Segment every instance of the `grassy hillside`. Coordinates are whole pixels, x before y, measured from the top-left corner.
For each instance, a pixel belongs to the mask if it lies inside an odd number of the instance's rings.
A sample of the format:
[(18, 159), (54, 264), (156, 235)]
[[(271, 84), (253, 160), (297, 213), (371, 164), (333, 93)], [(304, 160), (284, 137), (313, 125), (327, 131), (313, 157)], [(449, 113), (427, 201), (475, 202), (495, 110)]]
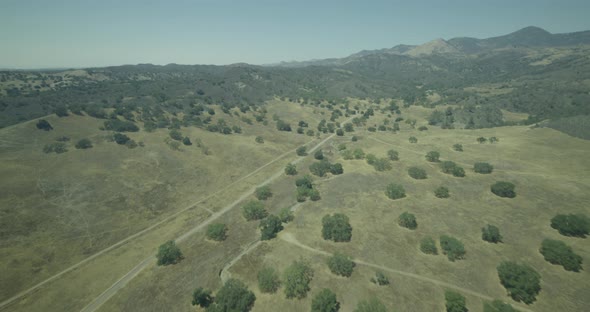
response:
[[(356, 127), (354, 132), (334, 137), (323, 146), (324, 155), (332, 161), (344, 164), (344, 175), (313, 178), (322, 200), (296, 204), (294, 180), (309, 172), (307, 167), (314, 161), (310, 155), (297, 165), (299, 173), (296, 177), (282, 175), (270, 184), (273, 195), (264, 205), (273, 214), (285, 207), (293, 207), (295, 218), (275, 239), (255, 245), (259, 237), (256, 221), (245, 221), (239, 207), (253, 196), (246, 198), (218, 220), (229, 226), (228, 237), (225, 242), (210, 242), (200, 230), (179, 244), (185, 256), (179, 264), (165, 267), (149, 266), (101, 307), (101, 311), (193, 311), (190, 304), (192, 291), (199, 286), (217, 290), (221, 285), (220, 274), (243, 280), (258, 297), (252, 311), (308, 311), (313, 296), (323, 288), (334, 290), (343, 312), (352, 310), (360, 300), (376, 295), (390, 310), (405, 311), (444, 310), (444, 291), (450, 288), (466, 296), (468, 311), (482, 311), (482, 302), (491, 299), (500, 299), (526, 311), (580, 311), (590, 304), (584, 291), (590, 287), (587, 270), (575, 274), (545, 261), (538, 250), (544, 237), (564, 241), (586, 260), (590, 254), (585, 238), (564, 237), (550, 227), (550, 218), (559, 213), (589, 213), (586, 203), (590, 201), (590, 181), (587, 175), (586, 155), (590, 150), (589, 142), (567, 136), (551, 129), (516, 126), (474, 130), (443, 130), (433, 125), (421, 132), (402, 122), (400, 132), (368, 132), (367, 127), (381, 122), (386, 117), (377, 111), (365, 127)], [(258, 289), (256, 277), (258, 270), (265, 266), (272, 266), (282, 271), (296, 259), (308, 259), (315, 272), (310, 292), (305, 299), (285, 299), (282, 288), (275, 294), (262, 294)], [(503, 259), (527, 263), (540, 273), (542, 290), (533, 304), (528, 306), (511, 300), (499, 282), (496, 267)], [(353, 228), (351, 243), (336, 243), (321, 239), (321, 218), (335, 212), (346, 213)], [(384, 157), (391, 148), (399, 152), (399, 161), (393, 161), (391, 171), (378, 172), (364, 160), (345, 160), (337, 150), (341, 143), (348, 149), (362, 148), (364, 152)], [(327, 255), (339, 251), (356, 258), (357, 263), (351, 278), (337, 277), (326, 266)], [(439, 235), (450, 235), (465, 243), (465, 259), (451, 262), (440, 252)], [(465, 169), (466, 176), (461, 178), (442, 173), (437, 163), (426, 162), (424, 155), (431, 150), (440, 151), (441, 160), (452, 160)], [(490, 185), (501, 179), (515, 183), (517, 196), (512, 199), (498, 197), (490, 192)], [(51, 294), (44, 291), (35, 295), (36, 300), (20, 303), (14, 310), (36, 310), (46, 303), (45, 310), (59, 310), (58, 305), (42, 301)], [(503, 237), (503, 243), (493, 244), (481, 240), (481, 228), (489, 223), (498, 226)], [(430, 109), (412, 107), (401, 111), (403, 117), (417, 120), (416, 127), (426, 124)], [(403, 184), (407, 197), (392, 201), (385, 196), (385, 186), (392, 182)], [(398, 226), (397, 218), (404, 211), (413, 212), (419, 225), (415, 231)], [(439, 255), (426, 255), (419, 250), (420, 239), (433, 236), (439, 250)], [(96, 291), (74, 292), (87, 299), (78, 301), (63, 300), (78, 310), (101, 292), (97, 286)], [(491, 175), (476, 174), (472, 169), (474, 162), (490, 162), (495, 168)], [(235, 190), (208, 203), (219, 208), (244, 192)], [(369, 281), (379, 269), (391, 280), (389, 286), (377, 286)], [(424, 168), (428, 176), (426, 180), (415, 180), (407, 175), (410, 166)], [(268, 108), (269, 112), (287, 110), (281, 118), (292, 117), (300, 109), (286, 108), (277, 102)], [(450, 190), (450, 199), (435, 198), (433, 190), (442, 185)], [(479, 144), (476, 138), (498, 137), (500, 142)], [(463, 152), (453, 151), (453, 144), (463, 144)], [(282, 170), (283, 162), (265, 175)], [(408, 142), (410, 135), (418, 138), (417, 144)], [(360, 139), (355, 142), (351, 141), (352, 134)], [(169, 233), (180, 233), (181, 226)]]

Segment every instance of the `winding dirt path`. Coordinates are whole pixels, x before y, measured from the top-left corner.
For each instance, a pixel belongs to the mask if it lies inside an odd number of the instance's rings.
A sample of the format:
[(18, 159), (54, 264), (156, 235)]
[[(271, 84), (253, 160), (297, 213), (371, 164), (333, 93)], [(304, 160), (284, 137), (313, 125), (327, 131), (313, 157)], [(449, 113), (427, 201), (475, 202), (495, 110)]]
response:
[[(359, 259), (352, 259), (357, 264), (364, 265), (370, 267), (389, 272), (408, 277), (454, 290), (486, 300), (491, 301), (495, 299), (493, 298), (481, 293), (445, 282), (420, 275), (387, 267), (369, 262)], [(278, 237), (282, 240), (288, 243), (309, 251), (318, 254), (326, 256), (332, 256), (332, 254), (328, 252), (308, 246), (298, 241), (294, 235), (285, 231), (284, 233), (280, 233)], [(524, 312), (533, 312), (532, 310), (516, 305), (512, 303), (513, 307)]]

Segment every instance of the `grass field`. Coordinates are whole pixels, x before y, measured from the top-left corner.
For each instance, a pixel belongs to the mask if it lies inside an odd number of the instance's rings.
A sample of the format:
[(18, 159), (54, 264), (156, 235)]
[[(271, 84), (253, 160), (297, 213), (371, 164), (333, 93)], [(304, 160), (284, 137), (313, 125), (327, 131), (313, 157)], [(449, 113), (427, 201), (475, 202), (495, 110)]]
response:
[[(240, 258), (227, 272), (245, 282), (258, 298), (252, 311), (309, 311), (312, 296), (326, 286), (334, 291), (341, 304), (341, 311), (352, 311), (359, 301), (375, 295), (393, 311), (443, 311), (445, 284), (465, 290), (469, 311), (482, 311), (482, 298), (499, 298), (517, 307), (535, 311), (582, 311), (590, 304), (587, 295), (590, 285), (589, 271), (574, 273), (546, 262), (538, 251), (544, 237), (563, 240), (588, 262), (590, 249), (586, 239), (563, 237), (549, 226), (549, 220), (557, 213), (590, 213), (590, 167), (587, 162), (590, 143), (547, 128), (509, 127), (475, 130), (442, 130), (431, 125), (427, 131), (417, 131), (402, 122), (400, 132), (366, 132), (361, 127), (343, 137), (334, 137), (322, 148), (329, 159), (343, 164), (344, 175), (314, 178), (323, 199), (298, 205), (294, 219), (276, 239), (263, 243)], [(181, 130), (192, 138), (200, 138), (213, 154), (205, 157), (195, 146), (172, 152), (164, 143), (168, 131), (130, 134), (137, 141), (145, 141), (145, 148), (130, 149), (100, 140), (99, 120), (75, 116), (61, 119), (48, 118), (56, 130), (47, 133), (35, 129), (32, 122), (0, 130), (1, 157), (0, 175), (16, 177), (0, 185), (10, 195), (2, 197), (2, 243), (0, 252), (3, 300), (104, 248), (184, 208), (313, 138), (274, 130), (272, 119), (268, 126), (240, 124), (245, 134), (224, 136), (192, 128)], [(81, 309), (164, 242), (186, 232), (297, 158), (294, 152), (138, 238), (95, 259), (11, 306), (14, 311), (57, 311)], [(230, 227), (227, 241), (209, 242), (201, 230), (179, 244), (186, 258), (177, 265), (163, 267), (149, 266), (101, 307), (101, 311), (194, 311), (190, 303), (192, 290), (199, 286), (216, 289), (222, 285), (219, 275), (224, 266), (259, 238), (258, 223), (244, 221), (239, 205), (219, 218)], [(273, 295), (259, 293), (255, 276), (261, 267), (271, 265), (282, 271), (295, 259), (308, 259), (315, 271), (310, 293), (305, 300), (286, 300), (281, 290)], [(502, 259), (527, 262), (542, 275), (542, 289), (534, 304), (527, 306), (512, 301), (500, 284), (495, 268)], [(330, 114), (325, 110), (274, 101), (269, 102), (268, 117), (276, 114), (296, 129), (297, 120), (308, 121), (311, 129)], [(425, 236), (437, 238), (446, 233), (465, 243), (466, 259), (450, 263), (442, 253), (436, 256), (421, 254), (418, 243)], [(349, 216), (353, 229), (352, 241), (344, 244), (321, 240), (321, 217), (339, 211)], [(341, 143), (384, 158), (390, 148), (400, 152), (390, 171), (378, 172), (364, 160), (343, 160), (334, 147)], [(283, 175), (269, 184), (274, 194), (265, 204), (271, 214), (296, 204), (294, 178)], [(70, 135), (73, 141), (85, 136), (99, 142), (92, 150), (73, 150), (63, 154), (43, 154), (41, 146), (61, 135)], [(326, 254), (341, 251), (360, 261), (350, 278), (337, 277), (328, 271)], [(442, 160), (451, 160), (465, 168), (466, 177), (460, 178), (442, 173), (437, 164), (427, 162), (423, 156), (430, 150), (439, 150)], [(500, 180), (516, 183), (517, 198), (499, 198), (489, 191), (490, 185)], [(488, 223), (498, 226), (505, 240), (500, 244), (489, 244), (481, 240), (481, 228)], [(431, 110), (417, 106), (401, 110), (404, 117), (418, 119), (417, 127), (425, 124)], [(393, 201), (384, 196), (385, 186), (393, 181), (404, 185), (408, 197)], [(397, 217), (406, 210), (416, 215), (419, 227), (413, 231), (398, 226)], [(490, 162), (496, 170), (490, 175), (479, 175), (471, 169), (476, 161)], [(379, 266), (392, 282), (387, 286), (376, 286), (369, 281)], [(427, 170), (427, 180), (413, 180), (406, 171), (413, 165)], [(435, 198), (433, 190), (442, 185), (449, 187), (451, 198)], [(499, 137), (498, 144), (477, 144), (476, 137)], [(313, 160), (310, 155), (297, 165), (300, 177)], [(377, 113), (366, 125), (379, 124), (386, 116)], [(265, 144), (253, 143), (257, 134), (265, 137)], [(462, 143), (465, 152), (455, 152), (452, 145)], [(408, 142), (410, 135), (418, 138), (416, 145)], [(352, 134), (361, 139), (351, 143)]]

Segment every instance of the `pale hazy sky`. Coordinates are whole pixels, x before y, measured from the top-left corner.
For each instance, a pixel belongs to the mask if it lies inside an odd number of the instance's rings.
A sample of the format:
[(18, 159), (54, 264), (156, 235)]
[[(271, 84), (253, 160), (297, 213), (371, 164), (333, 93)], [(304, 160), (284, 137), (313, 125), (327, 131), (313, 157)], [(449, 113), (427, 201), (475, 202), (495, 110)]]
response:
[(463, 36), (482, 38), (501, 35), (532, 25), (541, 27), (553, 33), (590, 30), (590, 1), (503, 0), (489, 1), (464, 0), (416, 1), (381, 1), (235, 0), (154, 1), (124, 0), (0, 0), (0, 68), (42, 68), (85, 67), (143, 63), (164, 64), (227, 64), (239, 62), (262, 64), (285, 61), (347, 56), (360, 50), (390, 47), (400, 44), (420, 44), (436, 38), (449, 38)]

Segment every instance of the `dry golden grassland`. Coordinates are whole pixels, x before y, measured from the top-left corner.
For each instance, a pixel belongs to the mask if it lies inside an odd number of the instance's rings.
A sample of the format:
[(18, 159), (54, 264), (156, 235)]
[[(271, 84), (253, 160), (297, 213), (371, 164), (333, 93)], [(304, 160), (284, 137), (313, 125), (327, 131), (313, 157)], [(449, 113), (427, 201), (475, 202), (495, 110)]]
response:
[[(589, 142), (546, 128), (509, 127), (475, 130), (445, 130), (432, 126), (426, 131), (419, 131), (402, 122), (400, 132), (366, 132), (361, 127), (343, 137), (334, 137), (322, 147), (329, 160), (344, 164), (344, 175), (314, 179), (323, 199), (296, 205), (295, 218), (275, 239), (260, 244), (245, 253), (226, 273), (245, 282), (258, 298), (252, 311), (309, 311), (312, 296), (324, 288), (330, 288), (341, 302), (341, 311), (352, 311), (360, 300), (376, 296), (392, 311), (439, 311), (444, 309), (444, 291), (449, 288), (465, 294), (469, 311), (482, 311), (482, 300), (492, 298), (501, 299), (519, 308), (535, 311), (583, 311), (589, 304), (590, 277), (587, 269), (575, 274), (545, 261), (538, 250), (544, 237), (563, 240), (588, 262), (590, 251), (587, 239), (563, 237), (549, 226), (549, 220), (557, 213), (590, 213)], [(308, 136), (274, 131), (273, 113), (289, 123), (295, 132), (299, 120), (306, 120), (313, 131), (321, 118), (329, 119), (329, 111), (274, 100), (267, 106), (269, 122), (267, 127), (241, 125), (245, 134), (224, 136), (192, 128), (182, 131), (192, 137), (199, 137), (214, 153), (206, 157), (195, 147), (183, 147), (183, 152), (173, 152), (163, 143), (168, 131), (130, 134), (135, 139), (145, 141), (146, 147), (132, 150), (104, 141), (88, 151), (71, 150), (61, 155), (41, 153), (43, 143), (51, 140), (66, 123), (72, 123), (69, 129), (84, 129), (93, 119), (75, 117), (49, 119), (57, 130), (47, 133), (34, 129), (34, 123), (2, 130), (0, 138), (15, 143), (20, 135), (38, 143), (15, 145), (1, 154), (1, 173), (17, 177), (12, 181), (3, 178), (1, 188), (10, 190), (16, 195), (1, 198), (2, 212), (18, 203), (17, 198), (26, 199), (19, 207), (33, 215), (44, 205), (51, 212), (87, 219), (102, 226), (89, 227), (94, 231), (133, 225), (125, 235), (152, 224), (236, 180), (280, 155), (312, 139)], [(216, 290), (221, 286), (220, 273), (231, 261), (259, 239), (258, 222), (244, 220), (240, 203), (215, 221), (226, 223), (229, 229), (226, 242), (210, 242), (200, 230), (179, 244), (185, 257), (179, 264), (163, 267), (150, 265), (102, 306), (100, 311), (195, 311), (190, 304), (192, 291), (200, 286)], [(16, 311), (50, 311), (79, 310), (150, 254), (164, 241), (178, 237), (210, 216), (210, 212), (222, 209), (297, 158), (292, 151), (287, 156), (139, 238), (109, 252), (44, 287), (10, 308)], [(45, 275), (29, 272), (33, 263), (21, 265), (19, 270), (28, 276), (17, 290), (24, 289), (47, 276), (83, 258), (82, 250), (91, 240), (87, 238), (72, 245), (50, 243), (75, 229), (83, 233), (78, 222), (70, 221), (78, 227), (39, 230), (12, 240), (3, 239), (0, 260), (6, 273), (19, 268), (9, 266), (12, 253), (21, 252), (23, 257), (37, 257), (39, 248), (53, 246), (57, 257), (49, 264), (40, 265)], [(282, 287), (275, 295), (259, 293), (256, 276), (259, 269), (269, 265), (283, 271), (292, 261), (301, 258), (309, 260), (316, 273), (306, 299), (285, 299)], [(512, 301), (499, 282), (496, 267), (502, 259), (528, 263), (540, 273), (542, 289), (534, 304), (527, 306)], [(40, 169), (53, 174), (55, 184), (74, 176), (81, 193), (74, 188), (75, 200), (64, 200), (65, 205), (47, 204), (35, 183)], [(439, 251), (437, 256), (423, 254), (419, 249), (420, 239), (429, 235), (436, 240), (445, 233), (464, 242), (467, 253), (465, 259), (451, 262)], [(334, 243), (321, 239), (321, 217), (336, 212), (346, 213), (354, 230), (350, 243)], [(398, 150), (400, 158), (390, 171), (378, 172), (364, 160), (343, 160), (335, 148), (340, 143), (385, 158), (389, 149)], [(270, 214), (295, 204), (295, 177), (282, 175), (270, 184), (273, 196), (264, 203)], [(351, 278), (334, 276), (325, 265), (328, 255), (340, 250), (358, 261)], [(437, 164), (427, 162), (423, 156), (430, 150), (439, 150), (442, 160), (452, 160), (464, 167), (467, 176), (460, 178), (443, 174)], [(516, 183), (517, 198), (499, 198), (489, 191), (490, 185), (499, 179)], [(488, 223), (499, 226), (504, 243), (490, 244), (481, 240), (481, 228)], [(431, 109), (413, 107), (401, 110), (404, 117), (418, 119), (417, 127), (425, 124)], [(384, 195), (385, 186), (392, 182), (404, 184), (407, 195), (405, 199), (391, 200)], [(415, 214), (418, 222), (416, 231), (398, 226), (397, 218), (404, 210)], [(496, 170), (490, 175), (479, 175), (471, 170), (476, 161), (490, 162)], [(377, 286), (369, 281), (378, 269), (384, 272), (392, 282), (387, 286)], [(426, 169), (427, 180), (413, 180), (406, 172), (411, 165)], [(441, 184), (449, 188), (451, 198), (437, 199), (432, 192)], [(314, 161), (311, 154), (297, 165), (299, 176), (308, 173), (308, 166)], [(106, 246), (118, 239), (109, 234), (92, 240), (98, 246)], [(107, 210), (106, 198), (135, 198), (134, 202), (123, 201)], [(477, 144), (476, 138), (480, 136), (500, 138), (500, 143)], [(151, 201), (165, 202), (158, 214), (146, 208)], [(88, 199), (84, 195), (95, 199), (79, 209), (60, 210)], [(385, 117), (377, 111), (366, 125), (380, 124)], [(141, 202), (157, 185), (167, 186), (146, 202)], [(262, 146), (253, 142), (257, 134), (266, 138)], [(78, 136), (104, 135), (92, 129)], [(465, 152), (453, 151), (452, 144), (461, 143)], [(14, 293), (5, 283), (2, 298)], [(418, 138), (416, 145), (408, 142), (410, 135)], [(360, 138), (358, 142), (350, 142), (353, 134)], [(140, 165), (159, 161), (159, 166)], [(15, 274), (10, 280), (22, 280)]]

